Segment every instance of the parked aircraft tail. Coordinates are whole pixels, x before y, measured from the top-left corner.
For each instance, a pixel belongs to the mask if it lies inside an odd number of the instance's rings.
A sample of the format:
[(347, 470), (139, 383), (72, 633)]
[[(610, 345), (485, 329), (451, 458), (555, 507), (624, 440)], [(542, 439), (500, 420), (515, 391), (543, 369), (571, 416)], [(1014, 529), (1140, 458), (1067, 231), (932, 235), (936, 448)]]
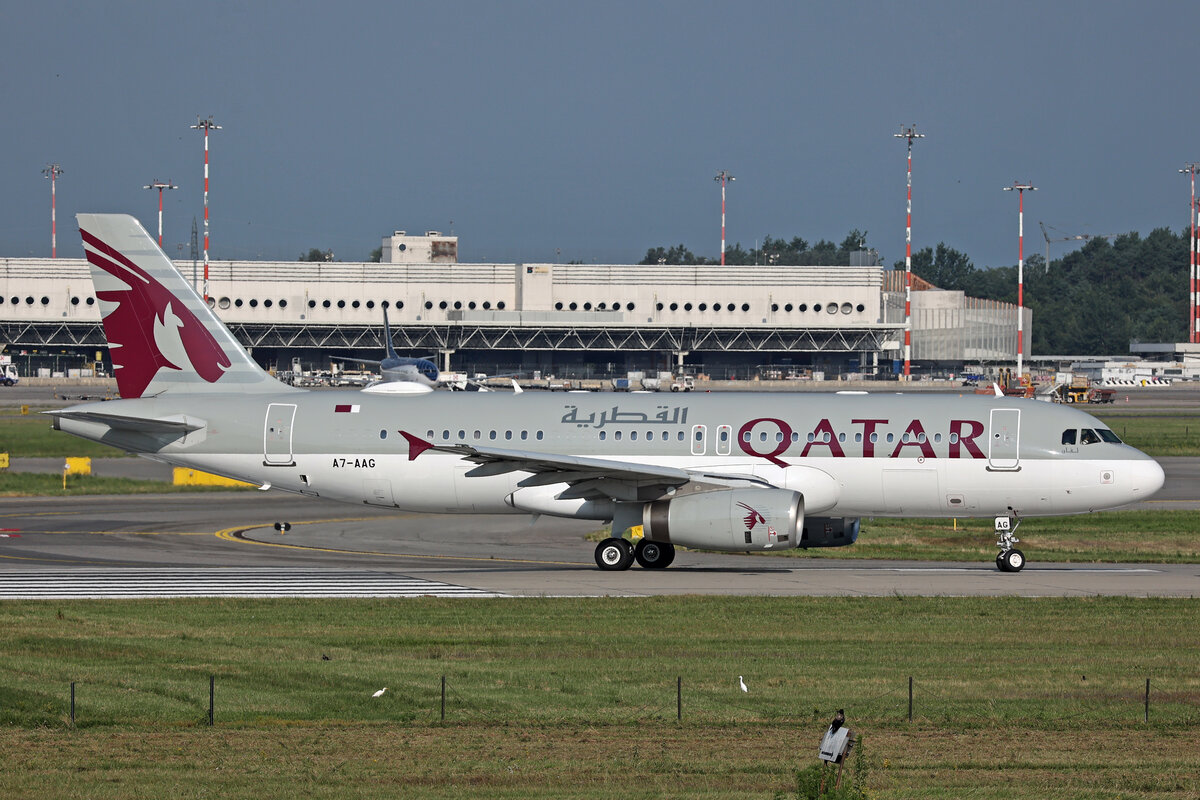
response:
[(206, 392), (276, 392), (288, 390), (258, 366), (174, 266), (134, 217), (118, 214), (81, 214), (77, 217), (121, 397), (134, 398), (169, 391)]
[(384, 338), (386, 347), (386, 357), (394, 361), (398, 361), (399, 357), (394, 348), (387, 313), (387, 308), (383, 307), (383, 313), (385, 334)]

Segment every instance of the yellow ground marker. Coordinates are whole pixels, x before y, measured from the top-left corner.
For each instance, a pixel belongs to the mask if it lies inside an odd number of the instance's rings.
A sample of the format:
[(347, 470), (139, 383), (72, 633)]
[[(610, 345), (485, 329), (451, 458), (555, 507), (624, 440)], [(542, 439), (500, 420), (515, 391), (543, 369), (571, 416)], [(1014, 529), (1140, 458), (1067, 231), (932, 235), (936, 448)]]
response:
[(251, 487), (257, 485), (254, 484), (227, 478), (202, 471), (179, 467), (175, 467), (173, 473), (173, 485), (195, 485), (218, 486)]

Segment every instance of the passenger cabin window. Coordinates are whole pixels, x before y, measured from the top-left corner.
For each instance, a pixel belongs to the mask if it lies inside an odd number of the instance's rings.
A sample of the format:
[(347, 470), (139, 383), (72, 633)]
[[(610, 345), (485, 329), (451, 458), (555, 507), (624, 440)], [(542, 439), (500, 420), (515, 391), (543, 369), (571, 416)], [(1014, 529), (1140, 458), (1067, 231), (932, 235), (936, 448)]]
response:
[(1077, 429), (1065, 429), (1062, 434), (1061, 444), (1066, 445), (1075, 445), (1077, 442)]

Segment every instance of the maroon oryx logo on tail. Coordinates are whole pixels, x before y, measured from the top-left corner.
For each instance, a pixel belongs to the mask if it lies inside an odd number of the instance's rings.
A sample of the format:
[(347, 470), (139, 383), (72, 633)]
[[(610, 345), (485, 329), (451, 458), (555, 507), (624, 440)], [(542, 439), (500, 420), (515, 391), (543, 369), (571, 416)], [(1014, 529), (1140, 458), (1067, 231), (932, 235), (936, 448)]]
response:
[(161, 368), (184, 370), (188, 365), (175, 363), (163, 353), (160, 342), (181, 344), (183, 353), (171, 353), (177, 361), (184, 354), (193, 370), (208, 383), (219, 380), (232, 363), (214, 337), (184, 303), (153, 277), (122, 254), (81, 228), (88, 261), (126, 284), (126, 289), (97, 291), (97, 299), (117, 304), (103, 319), (121, 397), (139, 397)]

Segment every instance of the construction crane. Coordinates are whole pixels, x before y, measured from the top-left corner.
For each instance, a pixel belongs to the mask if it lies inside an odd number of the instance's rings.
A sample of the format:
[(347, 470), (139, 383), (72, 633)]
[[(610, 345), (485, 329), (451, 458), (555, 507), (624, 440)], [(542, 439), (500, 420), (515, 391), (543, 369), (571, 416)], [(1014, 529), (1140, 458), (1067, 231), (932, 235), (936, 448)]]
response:
[[(1095, 239), (1111, 239), (1122, 234), (1080, 234), (1062, 237), (1053, 238), (1049, 237), (1046, 226), (1043, 222), (1039, 221), (1040, 226), (1046, 243), (1046, 256), (1045, 267), (1049, 269), (1049, 246), (1051, 242), (1078, 241), (1082, 241), (1086, 242)], [(1056, 233), (1062, 233), (1051, 226), (1049, 230), (1056, 230)]]

